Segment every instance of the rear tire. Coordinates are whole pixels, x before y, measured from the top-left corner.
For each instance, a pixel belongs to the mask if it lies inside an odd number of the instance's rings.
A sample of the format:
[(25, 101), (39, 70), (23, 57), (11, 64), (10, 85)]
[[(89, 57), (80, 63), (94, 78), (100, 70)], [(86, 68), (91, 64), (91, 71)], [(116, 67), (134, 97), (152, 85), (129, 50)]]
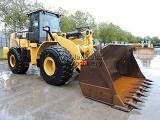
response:
[(11, 70), (14, 74), (21, 74), (25, 73), (28, 69), (29, 67), (29, 63), (24, 63), (24, 61), (22, 59), (21, 52), (21, 48), (13, 47), (9, 49), (8, 56), (8, 63)]
[(64, 48), (60, 46), (54, 45), (55, 46), (50, 46), (46, 48), (45, 48), (40, 57), (40, 71), (43, 78), (48, 84), (55, 85), (62, 85), (70, 79), (72, 75), (73, 71), (73, 63), (71, 54)]

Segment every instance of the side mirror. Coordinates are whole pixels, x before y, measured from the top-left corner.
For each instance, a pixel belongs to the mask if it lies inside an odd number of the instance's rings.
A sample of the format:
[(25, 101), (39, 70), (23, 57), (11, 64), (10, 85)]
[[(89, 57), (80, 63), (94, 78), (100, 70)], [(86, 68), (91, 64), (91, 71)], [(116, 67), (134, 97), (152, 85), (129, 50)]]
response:
[(43, 26), (43, 30), (49, 33), (50, 31), (50, 27), (49, 26), (45, 26), (44, 28)]
[(46, 27), (42, 27), (44, 31), (46, 31), (49, 35), (54, 42), (54, 39), (50, 31), (50, 27), (48, 26), (44, 26)]

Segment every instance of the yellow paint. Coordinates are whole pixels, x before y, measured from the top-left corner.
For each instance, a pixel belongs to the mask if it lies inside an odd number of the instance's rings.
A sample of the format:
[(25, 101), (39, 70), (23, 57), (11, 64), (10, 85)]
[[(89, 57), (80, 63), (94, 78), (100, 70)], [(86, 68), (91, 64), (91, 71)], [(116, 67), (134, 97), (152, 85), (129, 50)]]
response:
[(55, 72), (56, 66), (54, 60), (50, 57), (46, 57), (44, 61), (44, 69), (46, 74), (50, 76), (52, 76)]
[(16, 60), (14, 55), (12, 54), (9, 59), (11, 67), (15, 67), (16, 63)]
[(40, 56), (44, 49), (48, 46), (56, 45), (58, 43), (54, 41), (46, 41), (42, 43), (38, 48), (38, 50), (36, 54), (38, 60), (39, 58), (40, 60)]
[(29, 41), (26, 39), (22, 39), (18, 40), (20, 39), (15, 39), (17, 40), (19, 45), (22, 47), (28, 47), (29, 45)]
[(8, 56), (9, 48), (7, 47), (3, 47), (3, 56), (4, 58), (8, 58)]
[(32, 47), (37, 47), (37, 43), (29, 43), (29, 46)]
[(73, 42), (77, 45), (84, 45), (85, 43), (85, 41), (83, 40), (77, 39), (71, 40)]
[(38, 47), (28, 47), (27, 50), (30, 50), (30, 54), (31, 62), (30, 64), (35, 65), (37, 65), (37, 58), (36, 54), (37, 56)]
[(17, 45), (15, 41), (16, 38), (17, 40), (17, 32), (16, 34), (15, 32), (11, 34), (10, 37), (10, 41), (11, 45), (10, 43), (11, 46), (10, 47), (18, 46)]

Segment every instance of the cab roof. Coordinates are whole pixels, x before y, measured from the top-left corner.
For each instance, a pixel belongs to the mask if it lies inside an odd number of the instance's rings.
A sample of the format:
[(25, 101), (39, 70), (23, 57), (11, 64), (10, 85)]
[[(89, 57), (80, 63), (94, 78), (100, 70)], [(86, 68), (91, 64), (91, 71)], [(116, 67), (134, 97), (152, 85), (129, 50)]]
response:
[(61, 16), (59, 13), (48, 10), (42, 9), (36, 9), (32, 11), (27, 13), (27, 15), (34, 14), (32, 13), (42, 12), (40, 11), (50, 13), (52, 14), (55, 14), (57, 16)]

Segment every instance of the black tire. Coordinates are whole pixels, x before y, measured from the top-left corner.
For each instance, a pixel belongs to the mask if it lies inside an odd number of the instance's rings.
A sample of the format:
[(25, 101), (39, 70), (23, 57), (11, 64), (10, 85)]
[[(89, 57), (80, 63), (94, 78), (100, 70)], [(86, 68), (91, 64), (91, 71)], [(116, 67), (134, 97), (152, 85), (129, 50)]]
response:
[[(24, 63), (22, 59), (21, 52), (21, 48), (13, 47), (9, 49), (8, 56), (8, 63), (11, 70), (14, 74), (21, 74), (25, 73), (28, 69), (29, 67), (29, 63)], [(12, 63), (13, 61), (14, 63), (15, 64)]]
[[(40, 57), (40, 71), (43, 78), (48, 84), (54, 85), (58, 86), (56, 85), (62, 85), (66, 83), (64, 82), (66, 82), (71, 78), (73, 71), (73, 62), (71, 54), (64, 48), (60, 46), (54, 45), (52, 46), (48, 46), (50, 47), (45, 48)], [(45, 70), (49, 68), (44, 68), (45, 64), (45, 60), (48, 58), (49, 58), (53, 60), (54, 62), (55, 67), (54, 72), (49, 75)], [(51, 65), (52, 67), (52, 64)]]
[(23, 68), (22, 73), (26, 73), (28, 71), (29, 67), (29, 63), (24, 63), (23, 66), (24, 64)]

